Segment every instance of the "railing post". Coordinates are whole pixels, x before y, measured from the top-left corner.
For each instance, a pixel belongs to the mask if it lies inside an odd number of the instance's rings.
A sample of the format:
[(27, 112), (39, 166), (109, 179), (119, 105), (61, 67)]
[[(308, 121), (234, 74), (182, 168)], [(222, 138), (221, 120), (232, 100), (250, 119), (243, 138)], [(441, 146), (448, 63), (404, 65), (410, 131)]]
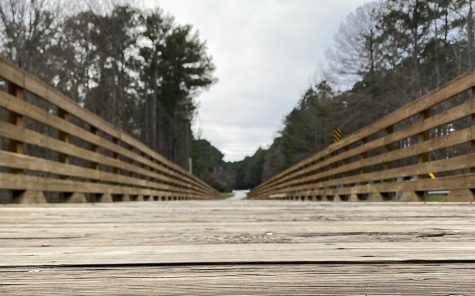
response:
[[(128, 163), (133, 166), (135, 163), (133, 159), (129, 158), (128, 159)], [(134, 147), (130, 145), (126, 145), (130, 148), (127, 150), (130, 150), (133, 154), (134, 152)], [(129, 176), (134, 178), (135, 176), (134, 172), (130, 171), (129, 172)]]
[[(384, 152), (386, 153), (390, 152), (394, 150), (394, 145), (391, 143), (387, 143), (384, 147)], [(389, 126), (384, 131), (386, 137), (394, 132), (394, 128), (393, 126)], [(384, 162), (384, 169), (387, 170), (392, 168), (391, 162)]]
[[(100, 164), (97, 162), (92, 162), (91, 164), (91, 168), (95, 170), (100, 170)], [(90, 126), (90, 132), (98, 136), (99, 135), (99, 131), (96, 127), (92, 126)], [(99, 153), (99, 146), (95, 145), (96, 144), (91, 144), (91, 148), (90, 149), (92, 152)]]
[[(405, 202), (422, 201), (425, 199), (424, 192), (416, 191), (412, 191), (410, 192), (403, 192), (399, 200)], [(418, 143), (424, 142), (430, 139), (430, 131), (426, 130), (418, 135)], [(422, 164), (430, 161), (430, 156), (428, 152), (423, 152), (418, 157), (418, 164)], [(419, 113), (420, 121), (424, 121), (432, 115), (430, 109), (426, 109)], [(415, 176), (415, 177), (419, 179), (427, 179), (427, 175), (424, 174)]]
[[(453, 202), (467, 202), (465, 201), (471, 202), (475, 201), (475, 196), (473, 188), (468, 188), (464, 189), (450, 190), (449, 194), (446, 201)], [(471, 134), (470, 149), (471, 149), (470, 153), (475, 153), (475, 113), (472, 113), (471, 118)], [(470, 91), (470, 108), (472, 112), (475, 112), (475, 87), (472, 87)], [(471, 174), (475, 173), (475, 167), (469, 168)]]
[[(374, 200), (380, 201), (384, 201), (393, 200), (393, 196), (393, 195), (387, 192), (378, 192), (371, 195)], [(394, 151), (394, 144), (392, 143), (386, 143), (383, 148), (384, 149), (384, 153), (388, 153), (392, 151)], [(384, 136), (386, 137), (390, 135), (394, 132), (394, 126), (392, 125), (387, 127), (384, 130)], [(388, 170), (392, 168), (393, 167), (392, 162), (384, 162), (383, 164), (384, 170)], [(394, 180), (390, 181), (388, 182), (394, 182)], [(395, 197), (394, 197), (395, 200), (397, 198)], [(382, 182), (386, 182), (388, 181), (384, 181)]]
[[(21, 115), (12, 111), (8, 111), (8, 122), (15, 125), (19, 128), (24, 128), (24, 117)], [(24, 90), (20, 87), (10, 82), (8, 84), (8, 93), (14, 96), (20, 100), (24, 100)], [(8, 150), (15, 153), (24, 154), (24, 144), (18, 141), (10, 139), (8, 146)], [(11, 171), (15, 173), (21, 173), (23, 170), (12, 169)]]
[[(46, 203), (47, 201), (42, 191), (38, 191), (12, 190), (12, 201), (16, 203)], [(25, 93), (23, 88), (11, 82), (8, 82), (8, 93), (14, 96), (19, 100), (25, 100)], [(16, 126), (21, 129), (25, 128), (24, 127), (24, 117), (20, 114), (10, 111), (8, 113), (8, 122)], [(9, 139), (7, 150), (14, 153), (25, 154), (25, 147), (24, 143), (11, 139)], [(9, 172), (16, 174), (22, 174), (24, 171), (20, 169), (10, 169)]]
[[(363, 160), (367, 158), (368, 156), (368, 152), (366, 149), (361, 155), (361, 160)], [(366, 138), (365, 136), (362, 140), (361, 138), (361, 146), (365, 146), (367, 144), (368, 140), (367, 136)], [(360, 174), (365, 174), (367, 171), (367, 169), (363, 167), (360, 170)]]
[[(88, 201), (83, 193), (76, 192), (60, 192), (59, 197), (61, 202), (74, 203), (84, 203)], [(63, 142), (68, 143), (70, 142), (70, 135), (65, 132), (60, 130), (58, 133), (58, 139)], [(59, 162), (66, 164), (70, 164), (70, 159), (69, 155), (63, 153), (59, 153), (58, 158)], [(63, 109), (58, 107), (58, 117), (68, 122), (69, 115), (67, 111)], [(67, 179), (67, 177), (63, 177), (60, 179)]]
[[(112, 197), (110, 194), (106, 193), (99, 193), (93, 195), (93, 201), (96, 202), (100, 202), (105, 203), (112, 202)], [(91, 125), (89, 129), (91, 133), (95, 135), (100, 137), (100, 130), (96, 127)], [(100, 148), (99, 146), (95, 144), (91, 144), (90, 149), (91, 151), (96, 153), (97, 154), (101, 153), (100, 152)], [(102, 168), (101, 167), (100, 163), (96, 162), (91, 162), (91, 169), (93, 169), (98, 171)]]
[[(366, 149), (360, 156), (360, 161), (361, 161), (365, 160), (368, 156), (368, 152)], [(368, 143), (368, 137), (365, 137), (361, 139), (361, 146), (365, 147), (364, 146)], [(360, 176), (361, 175), (367, 173), (368, 171), (365, 167), (361, 167), (359, 171)], [(372, 199), (373, 197), (373, 193), (368, 193), (368, 195), (367, 199), (370, 198)], [(359, 201), (358, 195), (352, 197), (353, 200), (358, 201)], [(371, 180), (367, 183), (370, 184)]]
[[(472, 113), (473, 111), (471, 118), (471, 153), (475, 153), (475, 86), (471, 88), (471, 91), (470, 106)], [(472, 167), (471, 170), (472, 173), (475, 173), (475, 167)]]
[[(120, 139), (116, 137), (112, 137), (112, 142), (116, 145), (120, 147), (122, 147), (120, 144)], [(122, 174), (122, 170), (118, 168), (114, 167), (113, 169), (113, 173), (117, 175), (121, 175)], [(120, 162), (121, 162), (121, 160), (119, 155), (117, 152), (113, 151), (113, 153), (112, 157)], [(115, 195), (111, 195), (111, 198), (112, 202), (116, 202), (117, 201), (117, 197)], [(120, 199), (122, 199), (123, 196), (121, 195)]]
[[(430, 132), (431, 131), (427, 130), (419, 134), (419, 142), (423, 142), (429, 140), (430, 138)], [(429, 161), (430, 160), (429, 153), (428, 152), (420, 154), (419, 159), (419, 163), (424, 163)], [(431, 114), (430, 109), (426, 109), (420, 113), (421, 119), (421, 121), (423, 121), (430, 117)], [(423, 178), (427, 178), (427, 176), (425, 175), (420, 175), (419, 177)]]
[[(60, 130), (58, 133), (58, 139), (63, 142), (68, 143), (69, 143), (69, 135), (66, 133)], [(58, 117), (66, 121), (68, 121), (68, 119), (69, 115), (68, 115), (67, 111), (64, 110), (60, 108), (58, 108)], [(66, 164), (70, 162), (69, 156), (63, 153), (59, 153), (58, 158), (60, 163), (66, 163)]]
[[(118, 138), (114, 137), (112, 138), (112, 142), (116, 145), (120, 146), (119, 143), (120, 142)], [(115, 159), (116, 159), (120, 161), (119, 154), (117, 152), (113, 151), (113, 153), (112, 157)], [(121, 170), (115, 167), (113, 169), (113, 173), (116, 174), (120, 174), (120, 172)]]

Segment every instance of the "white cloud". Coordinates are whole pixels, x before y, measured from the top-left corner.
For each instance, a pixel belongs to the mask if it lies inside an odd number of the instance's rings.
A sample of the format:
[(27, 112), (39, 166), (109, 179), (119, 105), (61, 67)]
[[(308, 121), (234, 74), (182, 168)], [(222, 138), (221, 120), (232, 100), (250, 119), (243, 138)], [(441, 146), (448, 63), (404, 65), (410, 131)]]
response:
[(311, 82), (324, 58), (324, 52), (333, 43), (333, 36), (341, 23), (356, 7), (368, 1), (361, 0), (155, 0), (146, 0), (147, 6), (151, 7), (158, 6), (173, 15), (179, 24), (191, 24), (200, 34), (201, 39), (207, 41), (208, 49), (217, 67), (216, 76), (220, 81), (197, 99), (200, 105), (199, 118), (196, 122), (202, 132), (202, 137), (209, 140), (223, 152), (226, 160), (239, 160), (252, 153), (260, 146), (269, 146), (281, 125), (282, 119), (294, 106), (305, 89)]

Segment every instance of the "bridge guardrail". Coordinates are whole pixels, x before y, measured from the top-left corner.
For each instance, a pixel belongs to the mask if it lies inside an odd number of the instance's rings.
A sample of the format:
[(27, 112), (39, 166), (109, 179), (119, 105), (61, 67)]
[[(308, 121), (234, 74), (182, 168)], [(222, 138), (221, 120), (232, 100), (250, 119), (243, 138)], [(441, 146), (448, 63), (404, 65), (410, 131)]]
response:
[(448, 201), (474, 201), (475, 177), (474, 171), (475, 163), (475, 71), (472, 71), (421, 97), (381, 119), (350, 135), (320, 152), (296, 164), (251, 190), (248, 197), (255, 199), (305, 199), (327, 201), (339, 200), (348, 201), (374, 200), (424, 201), (429, 191), (449, 191)]
[(94, 202), (148, 200), (210, 199), (218, 197), (218, 192), (202, 181), (168, 160), (130, 135), (116, 128), (98, 116), (87, 110), (49, 85), (5, 60), (0, 58), (0, 81), (3, 81), (3, 90), (0, 89), (0, 114), (4, 116), (0, 121), (0, 138), (2, 145), (0, 151), (0, 189), (11, 193), (10, 202), (43, 202), (50, 198), (60, 202)]

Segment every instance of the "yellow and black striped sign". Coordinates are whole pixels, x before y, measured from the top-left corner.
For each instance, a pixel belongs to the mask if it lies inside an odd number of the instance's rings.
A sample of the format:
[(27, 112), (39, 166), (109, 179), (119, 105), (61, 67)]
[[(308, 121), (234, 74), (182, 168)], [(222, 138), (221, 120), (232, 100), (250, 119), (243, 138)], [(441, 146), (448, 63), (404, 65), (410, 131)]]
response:
[(340, 128), (335, 128), (333, 132), (333, 142), (336, 143), (340, 141), (341, 141), (342, 137), (342, 132)]

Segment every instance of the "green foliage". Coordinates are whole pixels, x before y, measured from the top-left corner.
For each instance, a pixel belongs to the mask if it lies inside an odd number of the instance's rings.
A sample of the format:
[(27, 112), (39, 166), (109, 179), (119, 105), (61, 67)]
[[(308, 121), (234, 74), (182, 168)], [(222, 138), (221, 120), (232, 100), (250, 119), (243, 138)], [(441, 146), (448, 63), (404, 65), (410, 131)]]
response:
[(234, 193), (221, 193), (220, 196), (221, 199), (228, 199), (233, 197), (234, 195)]
[(74, 13), (63, 14), (44, 4), (53, 3), (47, 0), (37, 1), (26, 1), (5, 0), (0, 2), (0, 53), (9, 57), (15, 62), (46, 80), (87, 108), (119, 127), (135, 135), (166, 157), (186, 168), (191, 152), (191, 123), (196, 111), (195, 96), (215, 82), (213, 75), (215, 68), (203, 42), (190, 25), (177, 25), (173, 18), (166, 15), (159, 9), (145, 11), (131, 5), (109, 4), (99, 1), (90, 4), (87, 8)]
[(232, 191), (234, 183), (229, 173), (225, 168), (226, 164), (223, 160), (224, 155), (208, 141), (203, 139), (192, 140), (192, 148), (193, 172), (194, 174), (221, 192), (228, 192)]
[(179, 163), (186, 166), (187, 158), (191, 152), (186, 149), (190, 144), (191, 134), (190, 124), (197, 108), (193, 99), (203, 90), (216, 81), (212, 75), (215, 69), (210, 57), (206, 54), (206, 47), (189, 25), (176, 25), (171, 17), (165, 16), (161, 10), (155, 10), (150, 13), (140, 15), (139, 19), (141, 25), (144, 29), (140, 36), (140, 55), (143, 61), (141, 70), (144, 78), (144, 91), (143, 95), (146, 99), (145, 106), (146, 129), (144, 132), (146, 141), (162, 153)]
[(145, 45), (140, 47), (140, 54), (144, 61), (143, 69), (145, 80), (152, 89), (156, 87), (157, 96), (168, 113), (173, 115), (178, 108), (189, 115), (193, 113), (196, 107), (191, 99), (199, 90), (212, 84), (215, 80), (212, 75), (215, 68), (206, 52), (205, 43), (201, 42), (198, 35), (192, 31), (192, 27), (188, 25), (180, 26), (174, 24), (173, 18), (164, 16), (160, 9), (149, 14), (140, 16), (140, 23), (145, 29), (141, 37)]
[(448, 195), (446, 194), (432, 194), (427, 196), (425, 201), (428, 202), (446, 202), (447, 200)]

